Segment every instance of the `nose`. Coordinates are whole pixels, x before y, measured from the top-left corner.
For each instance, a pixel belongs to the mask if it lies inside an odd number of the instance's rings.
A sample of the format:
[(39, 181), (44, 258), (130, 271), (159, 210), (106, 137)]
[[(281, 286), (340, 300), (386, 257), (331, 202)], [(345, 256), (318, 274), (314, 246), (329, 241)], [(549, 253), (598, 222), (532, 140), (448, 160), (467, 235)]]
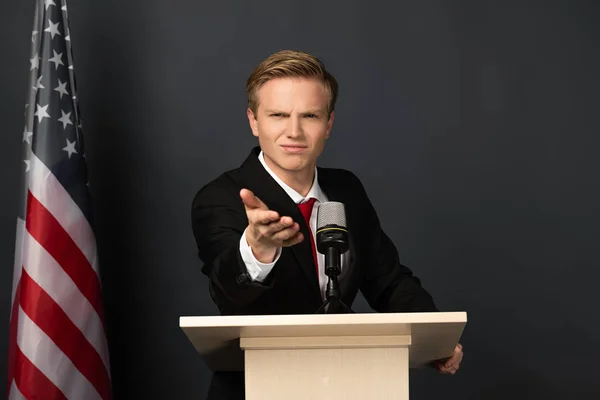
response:
[(303, 131), (301, 122), (299, 117), (295, 117), (293, 116), (289, 118), (290, 123), (289, 121), (290, 126), (288, 127), (287, 136), (290, 138), (299, 138), (303, 136)]

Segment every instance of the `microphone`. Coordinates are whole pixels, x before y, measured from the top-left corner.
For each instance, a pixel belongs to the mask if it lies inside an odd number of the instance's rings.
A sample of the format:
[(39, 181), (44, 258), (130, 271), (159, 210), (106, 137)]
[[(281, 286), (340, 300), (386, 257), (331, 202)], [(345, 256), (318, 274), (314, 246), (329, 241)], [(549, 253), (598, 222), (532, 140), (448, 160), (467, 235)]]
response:
[(348, 239), (348, 232), (346, 226), (346, 220), (345, 207), (343, 203), (331, 201), (320, 203), (318, 207), (317, 218), (317, 228), (316, 239), (317, 249), (320, 253), (325, 255), (325, 272), (327, 276), (338, 276), (341, 272), (341, 254), (345, 253), (349, 248)]
[(349, 248), (348, 233), (346, 226), (346, 217), (344, 204), (339, 202), (324, 202), (319, 204), (317, 214), (317, 222), (316, 245), (317, 249), (320, 253), (325, 255), (325, 274), (329, 277), (326, 290), (326, 299), (316, 313), (353, 313), (352, 309), (341, 301), (341, 293), (339, 284), (337, 278), (341, 272), (341, 254), (345, 253)]

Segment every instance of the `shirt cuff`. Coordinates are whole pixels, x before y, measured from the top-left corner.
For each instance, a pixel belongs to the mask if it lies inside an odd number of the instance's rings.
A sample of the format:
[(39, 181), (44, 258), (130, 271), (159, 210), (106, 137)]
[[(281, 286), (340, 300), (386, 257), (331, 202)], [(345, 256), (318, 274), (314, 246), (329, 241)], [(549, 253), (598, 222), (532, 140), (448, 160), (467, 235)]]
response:
[(246, 267), (248, 273), (253, 281), (263, 282), (272, 270), (281, 255), (281, 248), (278, 248), (273, 262), (269, 263), (262, 263), (256, 259), (246, 239), (246, 231), (245, 229), (240, 241), (240, 253)]

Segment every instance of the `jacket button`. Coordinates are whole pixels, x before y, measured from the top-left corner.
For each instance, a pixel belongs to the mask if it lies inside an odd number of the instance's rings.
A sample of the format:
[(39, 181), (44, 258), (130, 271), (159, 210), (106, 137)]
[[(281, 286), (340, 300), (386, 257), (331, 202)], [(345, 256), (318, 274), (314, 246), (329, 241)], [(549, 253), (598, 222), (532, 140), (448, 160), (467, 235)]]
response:
[(247, 282), (249, 278), (247, 274), (243, 273), (244, 274), (239, 275), (236, 280), (238, 284), (243, 284)]

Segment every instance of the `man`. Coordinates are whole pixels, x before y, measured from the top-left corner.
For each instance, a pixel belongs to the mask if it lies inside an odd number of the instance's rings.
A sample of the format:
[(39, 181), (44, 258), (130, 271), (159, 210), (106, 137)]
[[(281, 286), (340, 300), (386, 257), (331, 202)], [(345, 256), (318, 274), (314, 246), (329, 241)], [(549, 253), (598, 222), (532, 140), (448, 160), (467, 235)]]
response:
[[(433, 312), (438, 311), (431, 297), (411, 270), (401, 264), (394, 244), (382, 230), (377, 215), (359, 179), (349, 171), (317, 167), (317, 161), (332, 130), (338, 83), (319, 59), (306, 53), (291, 51), (281, 51), (270, 56), (257, 66), (247, 81), (248, 108), (247, 113), (250, 127), (259, 144), (239, 168), (226, 172), (202, 188), (195, 197), (192, 208), (192, 226), (203, 265), (202, 272), (208, 276), (211, 296), (223, 315), (279, 314), (310, 314), (315, 312), (323, 303), (327, 278), (324, 271), (324, 256), (314, 251), (316, 212), (319, 202), (337, 201), (345, 204), (350, 249), (342, 256), (342, 271), (340, 277), (341, 300), (347, 305), (351, 305), (359, 289), (376, 312)], [(243, 398), (243, 374), (215, 374), (209, 398)], [(462, 359), (462, 346), (458, 343), (453, 356), (436, 364), (439, 371), (445, 374), (455, 374)]]

